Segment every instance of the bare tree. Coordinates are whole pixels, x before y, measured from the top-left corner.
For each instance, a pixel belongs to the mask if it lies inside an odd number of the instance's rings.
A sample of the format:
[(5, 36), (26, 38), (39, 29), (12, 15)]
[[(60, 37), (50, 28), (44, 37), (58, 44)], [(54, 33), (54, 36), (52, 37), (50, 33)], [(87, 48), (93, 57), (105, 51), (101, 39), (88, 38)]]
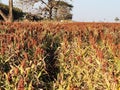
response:
[(0, 14), (4, 20), (4, 21), (8, 22), (12, 22), (13, 20), (13, 0), (9, 0), (9, 14), (7, 15), (4, 14), (2, 10), (0, 10)]
[(34, 7), (33, 9), (35, 3), (36, 3), (40, 0), (17, 0), (14, 2), (15, 6), (16, 7), (17, 7), (23, 10), (23, 12), (33, 12)]

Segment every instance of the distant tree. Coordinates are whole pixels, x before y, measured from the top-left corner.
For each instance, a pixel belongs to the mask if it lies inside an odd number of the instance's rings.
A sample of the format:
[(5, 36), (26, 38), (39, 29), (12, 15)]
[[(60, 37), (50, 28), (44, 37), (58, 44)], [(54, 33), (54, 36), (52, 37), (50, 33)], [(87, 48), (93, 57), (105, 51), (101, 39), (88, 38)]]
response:
[(114, 20), (116, 21), (116, 22), (120, 20), (117, 16)]
[(9, 0), (9, 14), (7, 16), (0, 8), (0, 15), (3, 17), (4, 21), (8, 22), (12, 22), (13, 20), (13, 0)]
[(72, 5), (67, 3), (68, 2), (62, 1), (60, 1), (58, 5), (58, 6), (55, 7), (56, 10), (53, 11), (56, 11), (55, 16), (57, 20), (65, 20), (72, 19), (72, 16), (71, 11), (73, 7)]

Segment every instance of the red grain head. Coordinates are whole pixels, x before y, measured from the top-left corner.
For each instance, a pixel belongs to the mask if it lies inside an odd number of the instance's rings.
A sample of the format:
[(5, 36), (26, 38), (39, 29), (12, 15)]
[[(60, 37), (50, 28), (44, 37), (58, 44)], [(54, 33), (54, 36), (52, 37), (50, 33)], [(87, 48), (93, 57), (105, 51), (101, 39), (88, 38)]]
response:
[(24, 90), (24, 79), (25, 78), (21, 77), (18, 83), (18, 85), (17, 90)]

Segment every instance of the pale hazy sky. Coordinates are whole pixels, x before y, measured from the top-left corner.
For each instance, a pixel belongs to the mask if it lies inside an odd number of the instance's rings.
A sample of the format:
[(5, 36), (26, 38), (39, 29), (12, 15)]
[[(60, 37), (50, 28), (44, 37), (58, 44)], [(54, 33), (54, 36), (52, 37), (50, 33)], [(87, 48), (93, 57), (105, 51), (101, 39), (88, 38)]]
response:
[[(72, 12), (73, 14), (73, 20), (78, 21), (114, 21), (115, 16), (116, 17), (120, 18), (120, 10), (119, 12), (120, 6), (120, 0), (72, 0), (72, 3), (74, 7)], [(7, 3), (8, 0), (2, 0), (2, 2)]]
[(73, 4), (74, 6), (73, 13), (74, 17), (73, 15), (73, 20), (82, 21), (114, 21), (115, 16), (116, 17), (119, 17), (120, 19), (120, 10), (119, 12), (120, 6), (120, 0), (74, 0)]

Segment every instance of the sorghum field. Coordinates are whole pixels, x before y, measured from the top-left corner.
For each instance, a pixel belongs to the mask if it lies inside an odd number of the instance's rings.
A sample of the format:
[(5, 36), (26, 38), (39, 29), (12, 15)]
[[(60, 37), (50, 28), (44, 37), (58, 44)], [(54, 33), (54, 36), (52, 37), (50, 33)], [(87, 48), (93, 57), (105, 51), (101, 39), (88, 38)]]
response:
[(0, 90), (120, 90), (120, 23), (87, 23), (65, 22), (18, 22), (10, 23), (0, 22)]

